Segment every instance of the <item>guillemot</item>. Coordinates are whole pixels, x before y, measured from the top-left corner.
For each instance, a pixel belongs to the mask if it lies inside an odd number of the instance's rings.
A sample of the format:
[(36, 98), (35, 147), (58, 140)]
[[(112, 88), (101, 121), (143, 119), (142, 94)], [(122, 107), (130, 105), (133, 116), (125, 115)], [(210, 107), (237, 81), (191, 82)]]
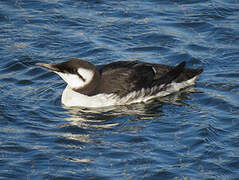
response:
[(120, 61), (107, 64), (99, 68), (87, 61), (79, 59), (72, 59), (56, 64), (52, 64), (36, 63), (38, 65), (53, 71), (61, 77), (67, 84), (67, 85), (62, 95), (62, 103), (66, 106), (97, 107), (101, 107), (118, 105), (122, 105), (141, 102), (145, 102), (153, 98), (165, 96), (185, 88), (194, 84), (198, 76), (203, 70), (203, 68), (191, 69), (185, 67), (186, 62), (184, 61), (176, 66), (172, 66), (135, 61)]

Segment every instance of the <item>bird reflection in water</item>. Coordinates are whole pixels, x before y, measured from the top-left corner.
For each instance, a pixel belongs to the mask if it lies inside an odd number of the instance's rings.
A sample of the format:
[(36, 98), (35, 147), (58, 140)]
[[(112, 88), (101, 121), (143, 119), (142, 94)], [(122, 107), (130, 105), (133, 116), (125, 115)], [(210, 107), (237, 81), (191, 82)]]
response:
[[(149, 102), (145, 103), (141, 103), (124, 106), (119, 106), (103, 108), (92, 109), (82, 108), (73, 108), (65, 107), (69, 113), (69, 117), (65, 118), (65, 123), (59, 126), (60, 128), (62, 141), (64, 142), (63, 145), (70, 149), (79, 149), (82, 151), (87, 151), (91, 148), (95, 148), (105, 146), (107, 146), (107, 143), (111, 142), (111, 146), (116, 145), (114, 146), (118, 146), (118, 142), (112, 142), (112, 140), (108, 138), (115, 138), (113, 137), (108, 137), (107, 134), (117, 134), (117, 136), (123, 132), (127, 132), (135, 134), (139, 133), (141, 129), (145, 128), (147, 125), (147, 123), (138, 122), (143, 120), (148, 122), (154, 120), (160, 120), (160, 117), (165, 115), (162, 110), (162, 106), (166, 104), (181, 106), (189, 106), (182, 101), (188, 100), (188, 93), (195, 92), (193, 87), (191, 87), (179, 92), (163, 98), (153, 100)], [(91, 157), (83, 158), (73, 156), (69, 154), (68, 156), (60, 156), (58, 157), (67, 161), (75, 162), (88, 163), (94, 161)], [(105, 137), (107, 137), (106, 141)]]

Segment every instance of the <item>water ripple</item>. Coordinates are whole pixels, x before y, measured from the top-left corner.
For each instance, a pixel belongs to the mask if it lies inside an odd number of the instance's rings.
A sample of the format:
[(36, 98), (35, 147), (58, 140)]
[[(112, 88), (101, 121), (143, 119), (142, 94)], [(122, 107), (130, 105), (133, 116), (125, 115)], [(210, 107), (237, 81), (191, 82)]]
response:
[[(238, 105), (239, 86), (238, 79), (238, 17), (239, 5), (236, 0), (170, 1), (166, 0), (160, 1), (100, 1), (16, 1), (1, 1), (0, 20), (0, 52), (2, 60), (0, 64), (0, 93), (0, 135), (0, 178), (5, 179), (163, 179), (238, 179), (238, 144)], [(144, 104), (138, 104), (94, 110), (85, 108), (68, 108), (61, 105), (61, 95), (66, 84), (57, 76), (35, 65), (39, 62), (48, 63), (57, 63), (73, 57), (86, 59), (97, 65), (120, 60), (137, 60), (174, 65), (184, 60), (190, 68), (196, 68), (203, 65), (204, 71), (198, 80), (194, 90), (187, 89), (179, 93)]]

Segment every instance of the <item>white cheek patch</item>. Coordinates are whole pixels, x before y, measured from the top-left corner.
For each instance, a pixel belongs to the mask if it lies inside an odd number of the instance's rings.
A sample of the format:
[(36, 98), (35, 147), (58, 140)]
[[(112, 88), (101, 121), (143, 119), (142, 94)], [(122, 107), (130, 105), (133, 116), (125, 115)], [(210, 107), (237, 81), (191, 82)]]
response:
[(85, 85), (89, 83), (92, 79), (94, 74), (91, 70), (82, 68), (78, 68), (77, 72), (84, 78), (85, 82), (84, 83)]
[(65, 73), (57, 72), (56, 73), (72, 88), (76, 88), (80, 87), (84, 85), (84, 81), (83, 83), (82, 79), (79, 78), (78, 75)]
[(86, 81), (82, 81), (84, 80), (82, 79), (76, 74), (64, 73), (60, 72), (56, 72), (72, 89), (79, 88), (83, 87), (91, 81), (93, 77), (93, 72), (90, 70), (85, 69), (81, 68), (80, 69), (79, 67), (78, 72), (84, 79)]

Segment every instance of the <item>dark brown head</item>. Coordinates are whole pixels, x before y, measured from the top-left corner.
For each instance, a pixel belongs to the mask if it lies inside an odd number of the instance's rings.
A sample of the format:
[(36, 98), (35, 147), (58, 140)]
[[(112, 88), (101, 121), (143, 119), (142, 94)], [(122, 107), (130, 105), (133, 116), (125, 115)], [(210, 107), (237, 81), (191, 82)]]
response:
[(93, 95), (98, 92), (96, 92), (98, 88), (100, 79), (100, 76), (98, 71), (94, 65), (86, 61), (78, 59), (71, 59), (69, 60), (61, 63), (55, 64), (47, 64), (37, 63), (37, 65), (41, 66), (50, 70), (51, 70), (59, 75), (68, 85), (71, 89), (80, 93), (87, 95)]

